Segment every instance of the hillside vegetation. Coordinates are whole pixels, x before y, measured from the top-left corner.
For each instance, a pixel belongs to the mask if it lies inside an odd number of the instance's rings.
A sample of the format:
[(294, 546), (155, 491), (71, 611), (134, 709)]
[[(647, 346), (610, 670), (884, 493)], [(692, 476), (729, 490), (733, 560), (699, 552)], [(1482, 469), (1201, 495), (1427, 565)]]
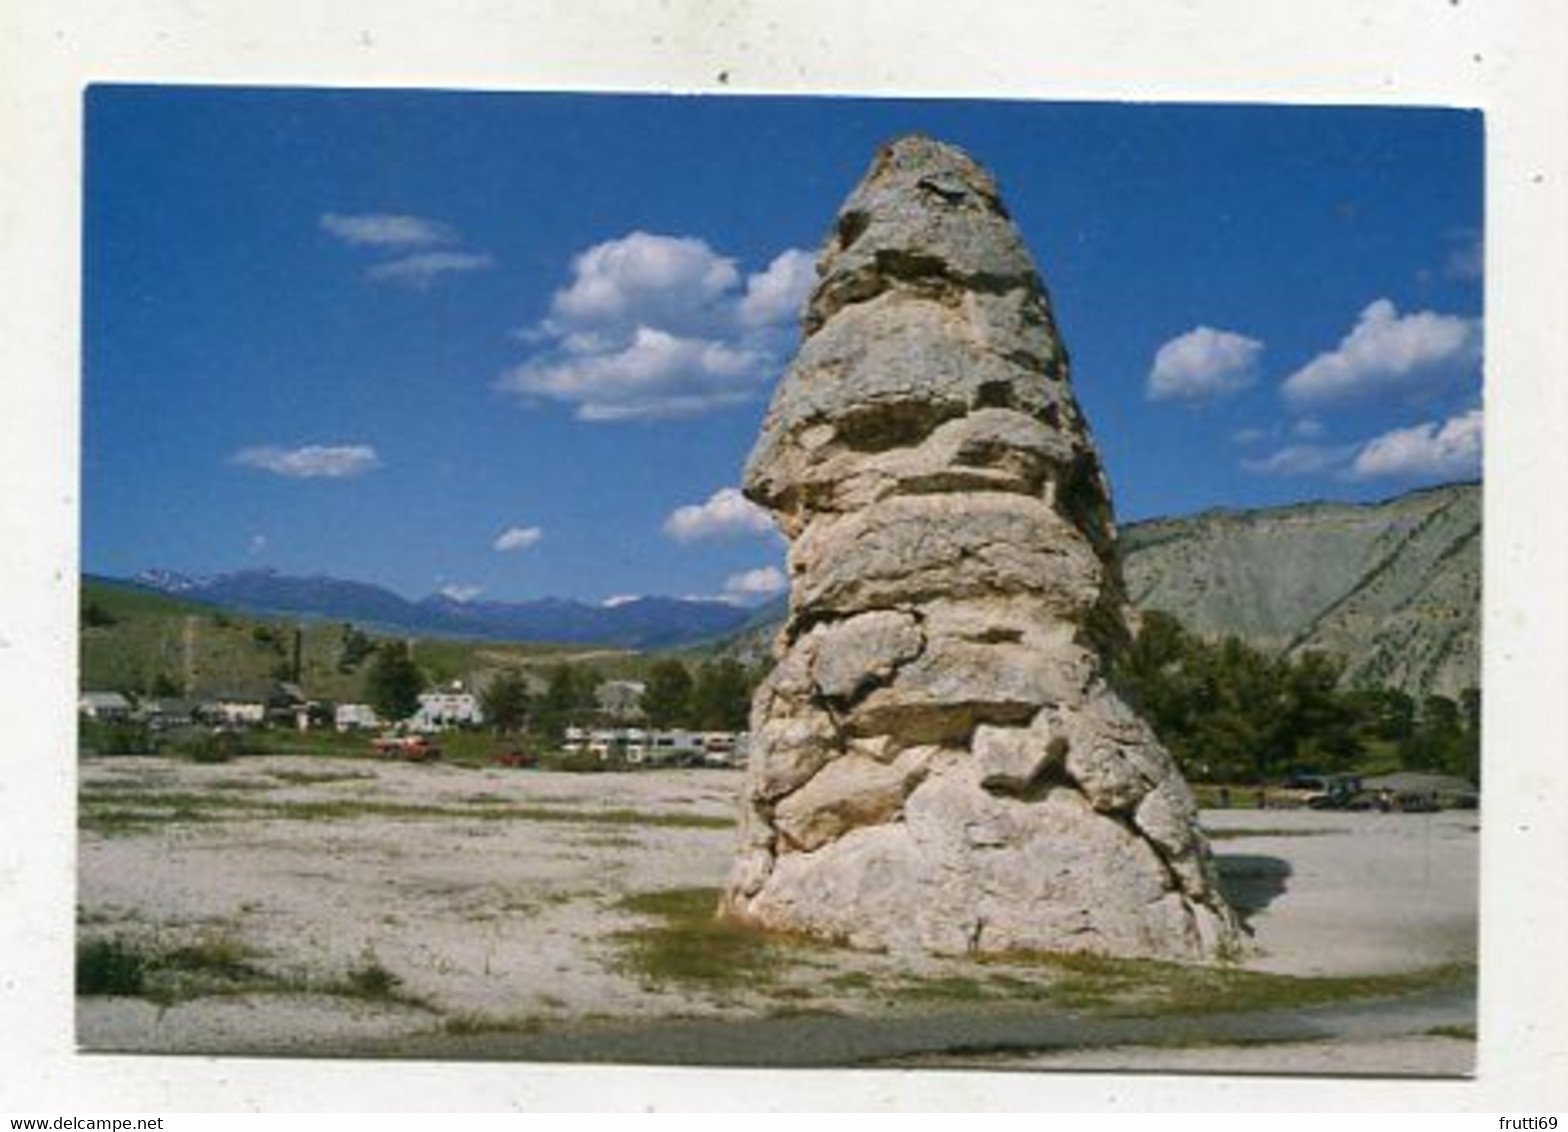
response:
[[(232, 696), (263, 699), (278, 680), (294, 680), (294, 633), (300, 632), (299, 685), (311, 699), (340, 702), (363, 700), (366, 669), (380, 639), (344, 622), (296, 621), (247, 616), (113, 582), (86, 577), (81, 591), (80, 686), (85, 689), (197, 697)], [(469, 678), (485, 669), (524, 668), (571, 658), (591, 659), (606, 675), (617, 675), (628, 655), (614, 650), (593, 650), (555, 644), (506, 644), (439, 639), (414, 641), (413, 657), (431, 684)]]
[(1344, 682), (1350, 686), (1393, 687), (1417, 697), (1434, 693), (1453, 697), (1478, 684), (1481, 565), (1481, 488), (1474, 483), (1417, 491), (1377, 505), (1309, 504), (1267, 510), (1210, 512), (1187, 518), (1129, 524), (1122, 532), (1124, 571), (1130, 596), (1139, 609), (1171, 613), (1191, 632), (1210, 640), (1233, 636), (1264, 652), (1291, 657), (1319, 651), (1344, 661)]

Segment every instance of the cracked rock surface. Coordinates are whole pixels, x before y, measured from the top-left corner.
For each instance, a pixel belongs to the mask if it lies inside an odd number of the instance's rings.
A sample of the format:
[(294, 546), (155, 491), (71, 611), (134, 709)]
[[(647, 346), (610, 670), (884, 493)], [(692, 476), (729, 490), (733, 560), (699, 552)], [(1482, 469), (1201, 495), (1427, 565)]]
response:
[(745, 489), (790, 538), (791, 610), (777, 644), (778, 664), (753, 701), (751, 762), (742, 842), (724, 899), (724, 912), (769, 928), (814, 934), (869, 948), (957, 953), (1060, 949), (1200, 961), (1228, 954), (1238, 943), (1236, 921), (1218, 894), (1191, 792), (1147, 725), (1105, 685), (1103, 666), (1127, 634), (1108, 483), (1068, 381), (1068, 367), (1043, 284), (989, 174), (957, 149), (919, 136), (887, 145), (844, 206), (818, 264), (818, 279), (804, 318), (805, 342), (776, 392), (746, 471)]

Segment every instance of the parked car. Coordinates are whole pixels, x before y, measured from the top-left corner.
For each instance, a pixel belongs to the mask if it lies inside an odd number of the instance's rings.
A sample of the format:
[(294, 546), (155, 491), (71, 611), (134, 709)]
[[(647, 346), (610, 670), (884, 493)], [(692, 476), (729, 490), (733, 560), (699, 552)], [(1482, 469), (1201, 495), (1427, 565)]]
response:
[(1380, 799), (1376, 792), (1362, 789), (1348, 789), (1328, 794), (1317, 800), (1308, 803), (1309, 807), (1318, 810), (1347, 811), (1367, 811), (1379, 808)]
[(1363, 793), (1361, 779), (1354, 775), (1332, 775), (1323, 777), (1318, 789), (1308, 794), (1304, 804), (1313, 809), (1341, 809), (1364, 808), (1352, 804), (1358, 796)]
[(432, 761), (441, 757), (441, 749), (424, 736), (416, 735), (389, 735), (374, 740), (373, 747), (376, 754), (381, 758), (420, 762)]
[(498, 752), (492, 757), (492, 762), (496, 765), (517, 768), (533, 768), (539, 765), (538, 756), (525, 750), (515, 748)]

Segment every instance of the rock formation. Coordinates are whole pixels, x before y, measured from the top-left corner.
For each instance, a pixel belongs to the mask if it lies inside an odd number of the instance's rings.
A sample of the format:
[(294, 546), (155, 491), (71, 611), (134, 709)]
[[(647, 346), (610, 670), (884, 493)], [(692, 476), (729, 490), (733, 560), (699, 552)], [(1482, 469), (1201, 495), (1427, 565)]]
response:
[(723, 901), (726, 914), (772, 928), (810, 933), (864, 947), (946, 953), (1065, 949), (1198, 960), (1221, 955), (1236, 943), (1236, 923), (1217, 892), (1190, 791), (1148, 727), (1104, 684), (1103, 661), (1126, 635), (1109, 493), (1091, 438), (1068, 385), (1068, 368), (1042, 283), (990, 176), (957, 149), (913, 136), (888, 145), (844, 206), (820, 259), (800, 352), (777, 390), (746, 472), (745, 494), (771, 511), (790, 542), (791, 611), (777, 643), (778, 663), (755, 697), (744, 839)]

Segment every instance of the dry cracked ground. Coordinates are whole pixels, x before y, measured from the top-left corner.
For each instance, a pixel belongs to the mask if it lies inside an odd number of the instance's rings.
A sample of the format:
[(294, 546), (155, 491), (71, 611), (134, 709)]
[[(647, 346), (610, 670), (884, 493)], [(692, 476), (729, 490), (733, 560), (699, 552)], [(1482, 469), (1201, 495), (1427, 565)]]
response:
[(589, 775), (280, 755), (209, 766), (157, 758), (89, 758), (81, 761), (77, 1037), (83, 1050), (760, 1065), (876, 1065), (1426, 1075), (1461, 1075), (1473, 1070), (1479, 816), (1475, 814), (1397, 815), (1267, 811), (1204, 812), (1228, 892), (1252, 931), (1247, 956), (1224, 970), (1085, 957), (911, 958), (864, 953), (722, 925), (711, 917), (733, 852), (742, 773), (705, 769)]

